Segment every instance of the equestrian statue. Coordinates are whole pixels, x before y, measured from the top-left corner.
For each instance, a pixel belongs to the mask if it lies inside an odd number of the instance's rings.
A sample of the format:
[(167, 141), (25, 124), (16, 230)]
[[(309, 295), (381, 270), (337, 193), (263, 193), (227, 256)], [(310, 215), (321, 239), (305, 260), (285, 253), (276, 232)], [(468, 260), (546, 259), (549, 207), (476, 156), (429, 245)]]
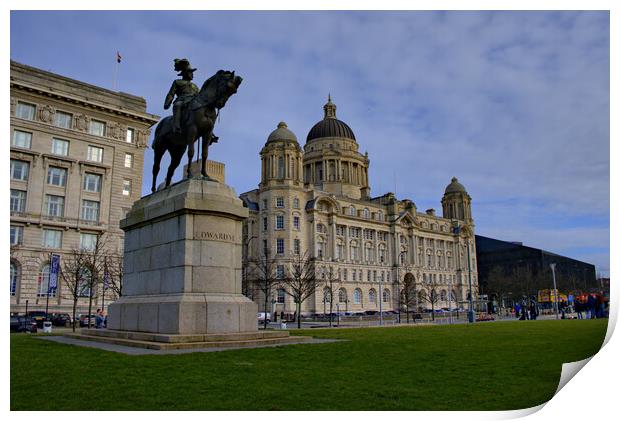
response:
[(235, 76), (235, 72), (220, 70), (214, 75), (205, 81), (200, 89), (193, 83), (193, 73), (196, 69), (191, 67), (189, 60), (185, 59), (174, 59), (174, 68), (182, 78), (174, 81), (165, 100), (164, 109), (168, 109), (172, 103), (174, 115), (166, 117), (160, 121), (156, 128), (152, 146), (154, 153), (152, 192), (156, 192), (156, 182), (161, 160), (166, 151), (171, 155), (171, 161), (167, 171), (165, 187), (169, 186), (174, 172), (178, 166), (186, 149), (188, 158), (187, 178), (192, 177), (190, 168), (194, 153), (194, 144), (199, 137), (202, 139), (202, 159), (201, 174), (205, 179), (212, 180), (207, 176), (206, 167), (209, 145), (217, 142), (218, 137), (213, 134), (214, 125), (220, 109), (224, 107), (229, 97), (236, 93), (238, 88), (242, 81), (241, 77)]

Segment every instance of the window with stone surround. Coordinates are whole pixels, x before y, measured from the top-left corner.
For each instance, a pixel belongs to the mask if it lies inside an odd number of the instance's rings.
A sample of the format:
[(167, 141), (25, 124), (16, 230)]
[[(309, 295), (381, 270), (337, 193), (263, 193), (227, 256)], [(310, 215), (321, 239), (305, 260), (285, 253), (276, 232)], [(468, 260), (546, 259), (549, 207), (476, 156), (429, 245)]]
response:
[(60, 187), (65, 187), (66, 183), (67, 174), (67, 170), (64, 168), (51, 166), (48, 168), (47, 179), (47, 184)]
[(69, 146), (69, 141), (56, 138), (52, 138), (52, 148), (51, 153), (57, 155), (64, 156), (68, 156)]
[(123, 179), (123, 187), (122, 194), (125, 196), (131, 196), (132, 188), (132, 180), (127, 179)]
[(57, 127), (68, 129), (71, 129), (72, 123), (72, 114), (57, 110), (55, 114), (55, 118), (54, 123)]
[(88, 145), (87, 152), (87, 159), (88, 161), (97, 162), (101, 163), (103, 160), (103, 152), (104, 152), (103, 148), (97, 147), (92, 145)]
[(299, 255), (300, 253), (300, 240), (298, 239), (294, 239), (293, 241), (294, 247), (293, 251), (295, 255)]
[(277, 230), (283, 230), (284, 228), (284, 216), (282, 215), (276, 215), (275, 228)]
[(102, 176), (99, 174), (89, 173), (85, 173), (83, 183), (83, 190), (91, 192), (101, 192), (101, 184)]
[(129, 143), (134, 143), (135, 139), (135, 129), (131, 128), (127, 128), (126, 135), (126, 142)]
[(91, 221), (95, 222), (99, 220), (99, 215), (100, 203), (97, 201), (87, 200), (83, 200), (81, 210), (81, 219), (87, 221)]
[(13, 135), (11, 142), (11, 146), (27, 149), (31, 149), (32, 133), (19, 130), (14, 130)]
[(105, 136), (106, 124), (106, 123), (101, 121), (95, 120), (91, 120), (90, 122), (89, 129), (89, 133), (92, 135), (101, 136)]
[(12, 159), (10, 161), (10, 169), (11, 179), (21, 181), (27, 181), (29, 173), (29, 163), (30, 162)]
[(293, 228), (297, 230), (301, 229), (300, 228), (300, 217), (298, 216), (293, 216)]
[(10, 228), (10, 246), (14, 246), (22, 244), (23, 240), (23, 226), (17, 225), (11, 225)]
[(133, 154), (129, 153), (125, 153), (125, 157), (124, 164), (125, 168), (132, 168), (133, 166)]
[(63, 232), (59, 230), (44, 229), (42, 232), (42, 246), (46, 248), (51, 248), (56, 249), (61, 248), (62, 242), (62, 236)]
[(21, 213), (25, 212), (26, 202), (26, 191), (11, 189), (10, 198), (10, 211), (13, 212)]
[(64, 217), (64, 197), (56, 195), (49, 195), (49, 194), (45, 196), (45, 203), (46, 215), (52, 217)]
[(15, 115), (18, 118), (28, 120), (34, 120), (36, 107), (35, 105), (19, 101), (16, 106)]
[(276, 241), (276, 250), (277, 254), (284, 254), (285, 247), (284, 246), (284, 239), (282, 238), (278, 238)]
[(276, 208), (284, 208), (284, 198), (282, 197), (277, 197), (276, 200)]

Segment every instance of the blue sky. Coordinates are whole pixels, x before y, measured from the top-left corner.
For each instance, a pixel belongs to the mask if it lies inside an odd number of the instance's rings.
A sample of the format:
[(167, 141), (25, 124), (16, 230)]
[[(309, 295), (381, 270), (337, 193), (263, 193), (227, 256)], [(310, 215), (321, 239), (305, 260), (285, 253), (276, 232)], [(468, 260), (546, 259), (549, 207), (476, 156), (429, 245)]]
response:
[[(217, 12), (202, 11), (182, 12), (117, 12), (13, 11), (11, 15), (11, 59), (111, 89), (117, 49), (124, 56), (118, 72), (118, 89), (146, 98), (149, 112), (164, 116), (163, 100), (173, 78), (172, 59), (187, 56), (198, 70), (195, 75), (197, 85), (219, 69), (234, 70), (245, 79), (239, 90), (222, 111), (216, 130), (221, 140), (210, 152), (210, 158), (225, 162), (227, 181), (239, 193), (258, 187), (260, 172), (259, 150), (279, 121), (285, 121), (302, 144), (311, 126), (322, 118), (327, 93), (331, 93), (339, 117), (353, 129), (362, 152), (367, 151), (371, 160), (370, 179), (373, 196), (396, 190), (397, 197), (413, 199), (419, 210), (439, 208), (443, 191), (452, 176), (457, 176), (472, 196), (476, 233), (541, 248), (595, 264), (602, 274), (609, 273), (609, 164), (609, 13), (605, 12)], [(143, 193), (149, 191), (152, 150), (147, 149)]]

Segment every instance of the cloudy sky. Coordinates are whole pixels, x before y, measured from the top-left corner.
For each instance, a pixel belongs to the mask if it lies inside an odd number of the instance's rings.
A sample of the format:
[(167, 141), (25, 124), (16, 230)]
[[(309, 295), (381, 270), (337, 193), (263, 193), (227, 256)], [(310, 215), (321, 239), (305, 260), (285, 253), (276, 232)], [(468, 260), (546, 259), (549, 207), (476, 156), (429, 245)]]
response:
[[(222, 111), (215, 131), (222, 139), (211, 151), (209, 158), (225, 162), (227, 182), (239, 193), (256, 188), (260, 174), (259, 150), (279, 121), (286, 121), (302, 145), (311, 126), (322, 118), (328, 92), (338, 107), (337, 116), (353, 129), (362, 152), (367, 151), (371, 160), (370, 179), (373, 196), (396, 190), (397, 198), (411, 198), (421, 212), (428, 208), (441, 209), (440, 199), (452, 176), (458, 177), (472, 197), (477, 234), (541, 248), (595, 264), (603, 275), (609, 272), (609, 105), (609, 13), (603, 12), (342, 12), (106, 12), (11, 12), (10, 59), (111, 89), (117, 49), (123, 58), (118, 70), (118, 89), (146, 98), (149, 112), (164, 116), (163, 101), (174, 75), (172, 59), (187, 56), (198, 70), (194, 75), (198, 85), (219, 69), (234, 70), (245, 79), (238, 92)], [(147, 149), (143, 193), (149, 192), (152, 151)]]

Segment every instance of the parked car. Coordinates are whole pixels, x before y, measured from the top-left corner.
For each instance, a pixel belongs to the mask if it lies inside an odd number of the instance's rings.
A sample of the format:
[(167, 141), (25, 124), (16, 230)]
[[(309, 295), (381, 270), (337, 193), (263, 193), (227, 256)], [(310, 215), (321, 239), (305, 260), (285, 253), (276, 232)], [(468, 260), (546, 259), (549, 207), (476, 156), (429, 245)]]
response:
[(10, 316), (10, 332), (18, 332), (37, 333), (37, 323), (31, 317), (25, 316)]
[[(89, 316), (84, 314), (85, 315), (80, 315), (78, 318), (80, 327), (87, 327), (89, 323)], [(96, 322), (96, 316), (91, 314), (90, 317), (90, 324), (91, 326), (95, 326)]]
[(29, 311), (26, 315), (26, 317), (31, 317), (36, 323), (38, 328), (42, 328), (43, 327), (43, 323), (46, 319), (48, 315), (45, 311)]
[(372, 310), (368, 310), (364, 312), (366, 313), (364, 314), (369, 315), (375, 315), (379, 312)]
[(72, 324), (72, 320), (70, 315), (67, 313), (53, 313), (51, 316), (51, 320), (53, 325), (56, 326), (68, 326)]
[(267, 312), (268, 313), (263, 312), (259, 312), (258, 314), (257, 312), (258, 321), (260, 322), (264, 322), (266, 318), (268, 324), (269, 323), (271, 322), (271, 313)]

